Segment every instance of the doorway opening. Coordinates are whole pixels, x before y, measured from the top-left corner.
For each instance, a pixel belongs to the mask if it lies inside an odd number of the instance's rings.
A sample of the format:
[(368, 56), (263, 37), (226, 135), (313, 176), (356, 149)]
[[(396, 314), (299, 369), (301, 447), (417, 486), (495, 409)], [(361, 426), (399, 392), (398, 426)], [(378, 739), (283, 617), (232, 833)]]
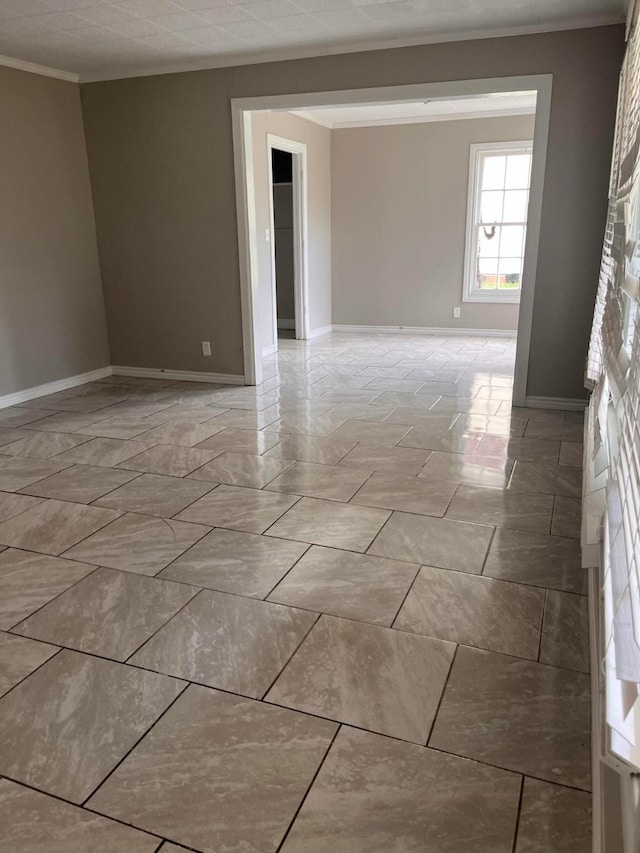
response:
[[(319, 252), (316, 237), (320, 233), (315, 218), (319, 181), (316, 165), (316, 141), (308, 131), (297, 133), (290, 116), (331, 131), (331, 259), (331, 276), (335, 298), (329, 319), (316, 318), (317, 299), (312, 288), (312, 324), (307, 329), (302, 297), (295, 305), (295, 337), (305, 339), (330, 332), (437, 334), (489, 337), (496, 329), (501, 337), (517, 337), (513, 383), (513, 405), (527, 405), (527, 378), (552, 82), (551, 75), (531, 76), (239, 99), (232, 101), (246, 384), (260, 384), (266, 334), (277, 342), (277, 325), (287, 325), (286, 308), (267, 316), (261, 244), (266, 216), (260, 221), (261, 166), (256, 150), (263, 147), (258, 127), (282, 125), (285, 133), (309, 138), (312, 182), (309, 203), (314, 223), (311, 257), (315, 283)], [(478, 118), (481, 111), (485, 118), (528, 115), (532, 122), (507, 142), (526, 140), (527, 186), (512, 186), (510, 167), (518, 152), (484, 151), (467, 208), (477, 214), (467, 231), (466, 274), (462, 282), (464, 234), (455, 235), (455, 260), (444, 270), (458, 290), (452, 307), (425, 298), (415, 311), (412, 302), (427, 269), (440, 281), (442, 270), (418, 255), (419, 242), (410, 235), (421, 219), (420, 197), (403, 206), (395, 201), (398, 180), (384, 198), (387, 231), (365, 227), (373, 215), (366, 205), (355, 214), (349, 197), (341, 207), (352, 217), (348, 223), (340, 220), (340, 194), (369, 199), (388, 158), (386, 148), (373, 158), (375, 126)], [(484, 128), (456, 157), (456, 221), (460, 227), (460, 211), (465, 206), (470, 143), (493, 143)], [(390, 227), (406, 244), (411, 237), (411, 252), (403, 252), (402, 280), (389, 287), (391, 263), (381, 253), (391, 254)], [(348, 154), (357, 168), (347, 169), (338, 181), (334, 140), (344, 139), (352, 133), (356, 150)], [(438, 235), (446, 219), (442, 213), (432, 218), (428, 236), (438, 252), (445, 243)], [(277, 274), (284, 255), (273, 244), (273, 304), (278, 305)], [(496, 163), (505, 165), (502, 186), (495, 188), (486, 175)], [(344, 307), (355, 292), (362, 319), (351, 319)], [(369, 148), (358, 147), (356, 136), (364, 127), (373, 128)], [(299, 158), (292, 157), (292, 184), (295, 204), (296, 158), (306, 174), (306, 148)], [(442, 174), (445, 154), (452, 160), (450, 147), (443, 145), (434, 161)], [(356, 258), (359, 277), (349, 272), (343, 258)], [(306, 239), (300, 239), (300, 266), (306, 267)], [(305, 179), (300, 182), (300, 205), (307, 207)], [(361, 152), (371, 154), (373, 178), (366, 176), (367, 159)], [(415, 182), (403, 174), (401, 178), (415, 197)], [(351, 190), (361, 178), (367, 192)], [(352, 241), (348, 252), (340, 251), (344, 242)], [(481, 240), (486, 230), (497, 239)], [(306, 294), (306, 275), (298, 277)], [(272, 232), (277, 236), (272, 202)], [(483, 268), (498, 265), (492, 276)], [(274, 168), (269, 147), (269, 168)], [(469, 274), (482, 268), (482, 276)], [(488, 201), (496, 202), (489, 212)]]
[(279, 338), (294, 338), (300, 340), (308, 338), (307, 322), (307, 302), (306, 221), (307, 212), (305, 182), (307, 149), (306, 144), (267, 133), (267, 151), (269, 206), (269, 224), (267, 238), (270, 244), (270, 262), (271, 285), (267, 302), (262, 308), (271, 318), (272, 330), (269, 341), (263, 341), (262, 355), (277, 351)]

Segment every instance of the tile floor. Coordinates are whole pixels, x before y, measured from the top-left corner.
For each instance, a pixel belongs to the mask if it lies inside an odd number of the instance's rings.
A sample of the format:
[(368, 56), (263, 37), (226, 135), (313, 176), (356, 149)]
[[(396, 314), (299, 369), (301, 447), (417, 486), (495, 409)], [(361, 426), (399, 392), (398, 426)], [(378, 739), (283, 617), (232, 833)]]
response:
[(589, 689), (585, 576), (579, 558), (581, 427), (578, 414), (511, 408), (513, 340), (333, 334), (304, 343), (286, 339), (265, 363), (265, 381), (257, 389), (115, 376), (0, 412), (0, 853), (132, 852), (285, 853), (586, 853), (590, 850)]

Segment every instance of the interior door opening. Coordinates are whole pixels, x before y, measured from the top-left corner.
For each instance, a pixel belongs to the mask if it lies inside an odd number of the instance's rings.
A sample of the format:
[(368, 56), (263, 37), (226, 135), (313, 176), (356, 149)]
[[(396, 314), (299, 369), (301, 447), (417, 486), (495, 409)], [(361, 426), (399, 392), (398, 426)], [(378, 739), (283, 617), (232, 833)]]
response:
[(276, 321), (276, 335), (278, 339), (299, 337), (296, 328), (295, 295), (294, 278), (295, 274), (294, 249), (293, 194), (293, 154), (274, 147), (271, 151), (272, 181), (271, 186), (273, 213), (273, 267), (276, 295), (275, 301)]

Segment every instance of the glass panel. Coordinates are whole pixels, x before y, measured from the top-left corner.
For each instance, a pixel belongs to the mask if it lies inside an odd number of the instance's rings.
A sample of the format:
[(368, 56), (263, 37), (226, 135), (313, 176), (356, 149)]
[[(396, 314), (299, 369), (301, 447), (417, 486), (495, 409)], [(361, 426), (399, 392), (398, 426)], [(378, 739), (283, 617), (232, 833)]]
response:
[(505, 194), (501, 191), (483, 191), (481, 194), (480, 217), (480, 222), (491, 223), (502, 221), (503, 198)]
[(485, 190), (490, 189), (504, 189), (506, 158), (504, 155), (485, 155), (482, 160), (482, 174), (481, 189)]
[(500, 236), (500, 227), (493, 225), (482, 225), (478, 227), (477, 254), (480, 257), (492, 257), (497, 258), (499, 254)]
[(499, 264), (498, 287), (501, 290), (518, 290), (521, 286), (522, 258), (501, 258)]
[(486, 290), (495, 290), (497, 281), (498, 259), (485, 259), (479, 258), (477, 262), (476, 279), (476, 285), (479, 289)]
[(524, 226), (506, 226), (501, 229), (500, 251), (499, 252), (500, 256), (513, 257), (519, 257), (523, 255)]
[(510, 222), (522, 222), (526, 221), (527, 215), (528, 193), (526, 190), (513, 190), (505, 192), (504, 210), (503, 221)]
[(508, 156), (507, 161), (505, 187), (511, 189), (525, 189), (529, 187), (529, 175), (531, 158), (531, 154), (515, 154)]

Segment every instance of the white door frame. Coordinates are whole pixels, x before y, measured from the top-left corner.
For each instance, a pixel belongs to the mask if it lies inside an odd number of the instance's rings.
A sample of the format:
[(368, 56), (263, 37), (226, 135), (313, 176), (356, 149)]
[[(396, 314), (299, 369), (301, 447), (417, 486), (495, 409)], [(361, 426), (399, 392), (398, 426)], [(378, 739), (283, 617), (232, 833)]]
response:
[(296, 339), (309, 339), (308, 318), (308, 292), (307, 223), (307, 144), (268, 133), (267, 140), (268, 173), (269, 189), (269, 207), (272, 291), (273, 311), (274, 345), (277, 350), (278, 342), (275, 248), (275, 222), (273, 194), (272, 150), (277, 149), (291, 153), (292, 157), (293, 236), (295, 331)]
[(349, 105), (364, 105), (378, 102), (398, 103), (437, 98), (457, 98), (508, 91), (536, 91), (537, 95), (528, 221), (519, 316), (513, 398), (514, 405), (525, 406), (541, 219), (543, 188), (551, 108), (552, 74), (545, 74), (394, 86), (231, 99), (232, 113), (243, 335), (245, 383), (251, 385), (262, 382), (262, 360), (260, 344), (255, 193), (251, 131), (251, 111), (289, 111), (321, 106)]

